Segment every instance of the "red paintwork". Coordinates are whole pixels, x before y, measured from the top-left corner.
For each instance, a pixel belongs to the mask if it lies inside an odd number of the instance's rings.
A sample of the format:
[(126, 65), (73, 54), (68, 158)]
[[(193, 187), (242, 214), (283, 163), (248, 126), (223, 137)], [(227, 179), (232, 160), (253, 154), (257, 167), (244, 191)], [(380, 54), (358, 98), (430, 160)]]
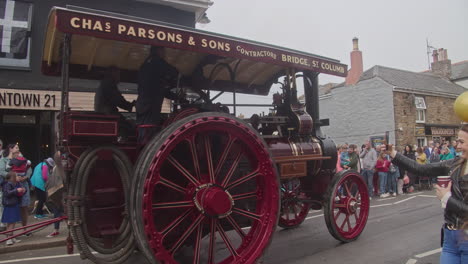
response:
[[(213, 263), (254, 263), (261, 255), (269, 243), (275, 229), (279, 206), (279, 188), (276, 174), (271, 159), (260, 138), (250, 131), (248, 127), (231, 117), (220, 117), (212, 116), (190, 120), (180, 126), (172, 135), (168, 135), (166, 140), (151, 162), (144, 184), (143, 205), (144, 232), (157, 261), (172, 263), (182, 244), (189, 243), (195, 247), (196, 252), (200, 252), (202, 235), (190, 236), (202, 232), (210, 242), (204, 249), (208, 251), (208, 259), (212, 259), (211, 253), (215, 252), (214, 229), (220, 235), (222, 240), (229, 250), (227, 258)], [(229, 193), (233, 200), (232, 213), (220, 219), (220, 215), (229, 211), (229, 196), (221, 195), (221, 191)], [(227, 230), (235, 230), (236, 238), (243, 242), (234, 244), (226, 236)], [(203, 214), (192, 199), (196, 200), (209, 212)], [(197, 255), (187, 262), (200, 263)], [(251, 226), (247, 231), (240, 228), (245, 226)], [(245, 207), (247, 202), (252, 207)], [(184, 159), (177, 159), (177, 157), (187, 157)], [(175, 161), (183, 162), (183, 165)], [(240, 159), (241, 163), (235, 161)]]

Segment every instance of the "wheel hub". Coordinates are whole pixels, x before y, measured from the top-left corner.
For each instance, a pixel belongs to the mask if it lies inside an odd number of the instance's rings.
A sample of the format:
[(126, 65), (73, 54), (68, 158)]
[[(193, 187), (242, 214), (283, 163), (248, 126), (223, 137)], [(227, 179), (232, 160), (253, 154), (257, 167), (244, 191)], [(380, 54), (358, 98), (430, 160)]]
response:
[(347, 205), (348, 203), (347, 207), (349, 212), (351, 213), (355, 213), (359, 207), (359, 203), (355, 200), (357, 199), (351, 198), (353, 199), (349, 199)]
[(204, 184), (197, 188), (193, 199), (196, 206), (199, 211), (204, 214), (211, 217), (218, 218), (223, 218), (231, 214), (234, 205), (234, 201), (232, 197), (229, 192), (225, 190), (220, 186), (213, 184)]

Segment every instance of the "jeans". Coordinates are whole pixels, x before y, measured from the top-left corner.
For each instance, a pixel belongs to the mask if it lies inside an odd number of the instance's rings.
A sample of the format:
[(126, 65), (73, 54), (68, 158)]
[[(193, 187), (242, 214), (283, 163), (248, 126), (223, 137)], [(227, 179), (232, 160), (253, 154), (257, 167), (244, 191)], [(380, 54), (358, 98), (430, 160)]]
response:
[(42, 189), (36, 188), (35, 189), (38, 202), (36, 207), (36, 211), (35, 214), (38, 215), (43, 215), (43, 207), (45, 202), (47, 198), (47, 192), (40, 190)]
[(440, 264), (459, 264), (468, 263), (468, 235), (462, 230), (449, 230), (446, 228), (444, 228), (444, 238), (441, 256), (440, 257)]
[(387, 181), (387, 172), (378, 172), (379, 180), (379, 194), (383, 194), (386, 193)]
[(372, 197), (373, 195), (373, 180), (374, 170), (363, 169), (362, 174), (363, 177), (365, 182), (366, 182), (368, 189), (369, 197)]
[(394, 171), (396, 172), (390, 172), (389, 170), (387, 177), (387, 183), (388, 191), (391, 193), (396, 193), (397, 187), (397, 180), (399, 177), (399, 170)]
[[(53, 211), (54, 215), (54, 218), (57, 218), (62, 216), (63, 214), (63, 208), (59, 207), (54, 207)], [(59, 230), (60, 226), (60, 222), (55, 222), (54, 224), (54, 228), (57, 230)]]

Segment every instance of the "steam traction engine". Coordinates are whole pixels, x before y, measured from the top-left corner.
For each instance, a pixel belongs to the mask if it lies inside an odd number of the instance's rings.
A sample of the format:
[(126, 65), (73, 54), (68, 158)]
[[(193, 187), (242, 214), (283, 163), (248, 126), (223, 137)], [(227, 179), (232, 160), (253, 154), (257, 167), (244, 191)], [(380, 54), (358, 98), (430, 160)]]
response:
[[(62, 76), (62, 107), (60, 115), (58, 144), (67, 151), (67, 192), (64, 198), (70, 232), (82, 257), (97, 263), (121, 263), (131, 255), (136, 246), (149, 261), (163, 263), (255, 263), (264, 253), (278, 224), (284, 228), (293, 228), (302, 223), (311, 209), (324, 209), (327, 227), (334, 238), (346, 242), (356, 239), (365, 228), (370, 203), (366, 187), (357, 172), (349, 170), (334, 174), (337, 158), (336, 147), (332, 140), (323, 136), (319, 127), (327, 122), (318, 118), (318, 72), (346, 76), (346, 66), (332, 59), (278, 47), (191, 29), (181, 28), (116, 15), (93, 13), (88, 11), (54, 8), (50, 14), (43, 55), (43, 74)], [(104, 68), (113, 65), (122, 70), (122, 82), (136, 83), (138, 69), (148, 54), (150, 45), (165, 47), (165, 60), (176, 68), (185, 77), (172, 84), (179, 99), (174, 101), (173, 108), (150, 141), (142, 146), (132, 134), (126, 142), (118, 141), (119, 117), (76, 111), (70, 108), (68, 94), (73, 85), (68, 78), (97, 79)], [(243, 121), (229, 113), (237, 107), (250, 106), (236, 102), (237, 94), (268, 95), (275, 82), (281, 86), (281, 93), (274, 94), (273, 110), (269, 115), (255, 116)], [(153, 32), (165, 39), (149, 38), (139, 34), (122, 34), (123, 28), (141, 32)], [(224, 93), (233, 95), (233, 104), (227, 105), (215, 100)], [(97, 27), (84, 27), (80, 20), (105, 25), (108, 30), (102, 31)], [(300, 102), (297, 97), (298, 86), (304, 86), (305, 103)]]

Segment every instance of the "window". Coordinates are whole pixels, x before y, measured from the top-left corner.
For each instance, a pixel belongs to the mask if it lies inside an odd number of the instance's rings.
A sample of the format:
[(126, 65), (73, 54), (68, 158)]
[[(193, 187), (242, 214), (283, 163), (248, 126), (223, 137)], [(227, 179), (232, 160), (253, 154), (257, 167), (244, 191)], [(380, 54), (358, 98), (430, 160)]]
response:
[(30, 37), (32, 10), (32, 4), (20, 1), (6, 0), (0, 0), (0, 39), (1, 43), (0, 50), (0, 67), (17, 68), (30, 68), (30, 50), (31, 42)]
[(415, 97), (416, 115), (416, 123), (425, 123), (425, 116), (426, 106), (425, 101), (423, 97)]
[(424, 137), (418, 137), (417, 139), (417, 143), (418, 147), (422, 147), (427, 145), (426, 142), (426, 138)]

